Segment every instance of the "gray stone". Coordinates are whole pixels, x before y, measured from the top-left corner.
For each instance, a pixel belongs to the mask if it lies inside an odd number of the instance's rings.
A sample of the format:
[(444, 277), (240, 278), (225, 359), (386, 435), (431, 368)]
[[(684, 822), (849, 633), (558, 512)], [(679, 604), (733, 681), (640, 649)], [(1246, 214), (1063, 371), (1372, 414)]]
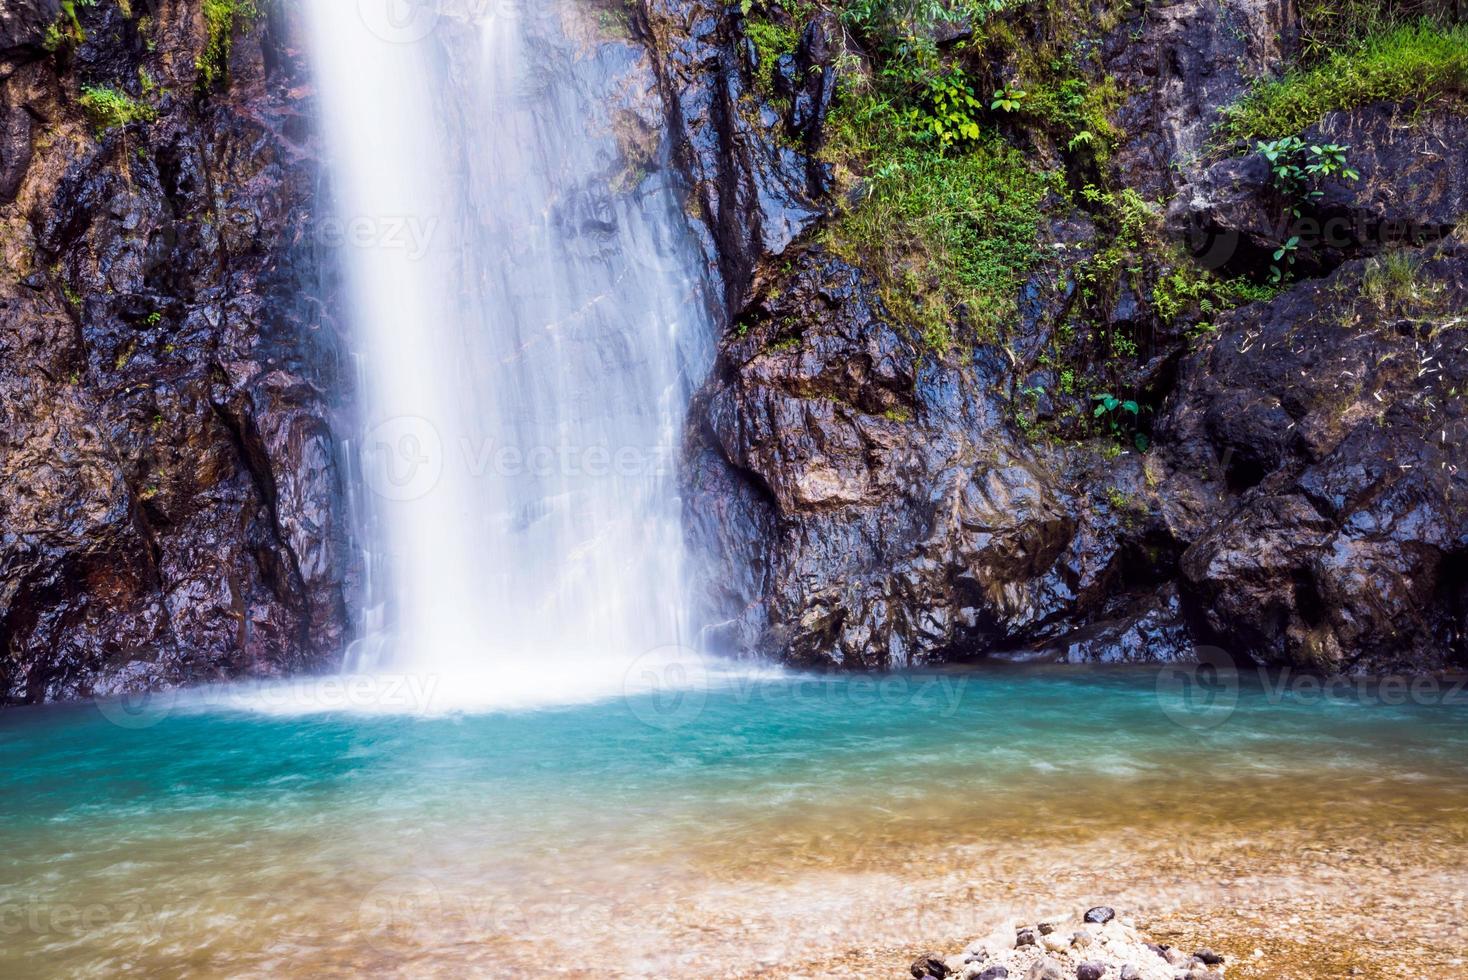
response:
[(1060, 966), (1053, 959), (1046, 957), (1033, 964), (1026, 976), (1026, 980), (1064, 980), (1064, 976)]

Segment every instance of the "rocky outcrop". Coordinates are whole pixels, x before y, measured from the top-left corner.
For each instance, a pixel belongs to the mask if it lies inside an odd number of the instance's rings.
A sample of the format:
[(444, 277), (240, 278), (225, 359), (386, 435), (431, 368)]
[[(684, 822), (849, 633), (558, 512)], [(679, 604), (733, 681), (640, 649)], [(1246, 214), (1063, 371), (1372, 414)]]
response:
[(1270, 267), (1272, 254), (1290, 238), (1298, 241), (1297, 272), (1320, 276), (1352, 258), (1374, 255), (1391, 248), (1422, 245), (1448, 236), (1464, 219), (1468, 193), (1468, 157), (1458, 150), (1468, 141), (1468, 118), (1442, 111), (1419, 113), (1410, 106), (1379, 103), (1348, 111), (1332, 112), (1302, 135), (1306, 144), (1334, 143), (1350, 147), (1350, 165), (1361, 176), (1356, 180), (1333, 178), (1320, 184), (1321, 198), (1304, 203), (1284, 199), (1274, 183), (1268, 162), (1259, 152), (1215, 162), (1171, 202), (1169, 223), (1205, 266), (1234, 276)]
[(1299, 29), (1294, 0), (1166, 0), (1148, 4), (1142, 16), (1125, 20), (1107, 39), (1103, 55), (1106, 71), (1125, 82), (1127, 97), (1114, 120), (1125, 135), (1116, 153), (1119, 172), (1127, 174), (1127, 183), (1149, 198), (1169, 195), (1185, 182), (1202, 159), (1221, 108), (1236, 100), (1254, 80), (1277, 72), (1291, 52)]
[[(199, 5), (164, 1), (130, 17), (118, 4), (77, 5), (74, 25), (54, 2), (8, 6), (0, 21), (0, 234), (6, 269), (0, 292), (0, 700), (36, 701), (212, 678), (278, 674), (324, 664), (347, 640), (350, 564), (343, 536), (341, 475), (330, 421), (347, 394), (330, 274), (316, 245), (319, 171), (310, 132), (310, 89), (286, 8), (234, 26), (227, 85), (200, 77), (207, 30)], [(138, 111), (131, 122), (83, 105), (84, 87), (121, 93)]]
[(1439, 249), (1350, 263), (1327, 279), (1302, 284), (1272, 303), (1250, 306), (1225, 319), (1216, 342), (1187, 364), (1173, 403), (1159, 424), (1159, 435), (1182, 482), (1197, 480), (1226, 488), (1212, 522), (1180, 559), (1183, 585), (1204, 630), (1229, 651), (1263, 662), (1374, 670), (1437, 668), (1468, 656), (1464, 574), (1468, 557), (1468, 404), (1468, 247), (1455, 242)]
[(997, 348), (982, 349), (966, 360), (932, 358), (892, 324), (861, 272), (814, 249), (796, 259), (786, 292), (764, 299), (726, 346), (721, 371), (695, 410), (699, 436), (694, 454), (695, 536), (719, 567), (745, 570), (732, 580), (721, 576), (719, 639), (727, 646), (776, 652), (799, 665), (892, 668), (1005, 650), (1057, 637), (1080, 621), (1145, 615), (1162, 620), (1152, 632), (1152, 658), (1182, 656), (1184, 637), (1172, 628), (1177, 600), (1158, 611), (1151, 596), (1153, 559), (1137, 562), (1138, 554), (1170, 547), (1148, 485), (1148, 462), (1134, 455), (1112, 465), (1095, 453), (1058, 453), (1030, 445), (1012, 429), (1002, 382), (1012, 365)]
[(758, 69), (758, 53), (739, 33), (737, 10), (718, 0), (644, 0), (642, 29), (653, 54), (679, 159), (690, 181), (699, 212), (718, 260), (727, 308), (735, 315), (752, 299), (761, 260), (779, 256), (825, 213), (817, 201), (824, 188), (824, 170), (809, 154), (817, 148), (838, 75), (832, 66), (834, 18), (819, 17), (808, 27), (797, 54), (778, 70), (792, 102), (785, 116), (751, 92), (752, 73)]
[[(1156, 310), (1157, 271), (1140, 258), (1103, 289), (1094, 277), (1115, 218), (1048, 203), (1041, 252), (1018, 298), (1019, 316), (998, 342), (936, 353), (888, 313), (866, 273), (803, 239), (757, 258), (752, 291), (740, 292), (715, 375), (696, 402), (690, 427), (689, 528), (698, 547), (712, 557), (708, 621), (721, 648), (772, 653), (801, 666), (873, 669), (983, 656), (1074, 661), (1142, 661), (1191, 657), (1197, 644), (1213, 644), (1242, 659), (1334, 669), (1433, 669), (1463, 660), (1462, 492), (1453, 460), (1460, 384), (1461, 246), (1438, 246), (1468, 211), (1461, 175), (1461, 118), (1441, 113), (1407, 124), (1406, 108), (1373, 106), (1325, 117), (1305, 139), (1350, 144), (1360, 181), (1328, 184), (1311, 217), (1358, 229), (1340, 248), (1311, 250), (1296, 270), (1305, 279), (1339, 271), (1228, 315), (1204, 341)], [(1113, 119), (1124, 135), (1108, 165), (1116, 187), (1173, 200), (1166, 231), (1211, 269), (1266, 278), (1282, 211), (1261, 157), (1211, 161), (1208, 140), (1220, 110), (1289, 56), (1295, 25), (1294, 5), (1275, 0), (1204, 3), (1181, 0), (1129, 16), (1107, 36), (1099, 60), (1127, 95)], [(1144, 453), (1036, 438), (1017, 424), (1016, 403), (1028, 397), (1040, 422), (1059, 415), (1060, 371), (1046, 354), (1059, 346), (1079, 355), (1116, 335), (1135, 339), (1137, 354), (1116, 380), (1159, 407)], [(1387, 241), (1399, 221), (1431, 233)], [(1403, 297), (1405, 268), (1422, 295)], [(1386, 259), (1398, 243), (1415, 251)], [(1436, 416), (1436, 448), (1425, 446)]]

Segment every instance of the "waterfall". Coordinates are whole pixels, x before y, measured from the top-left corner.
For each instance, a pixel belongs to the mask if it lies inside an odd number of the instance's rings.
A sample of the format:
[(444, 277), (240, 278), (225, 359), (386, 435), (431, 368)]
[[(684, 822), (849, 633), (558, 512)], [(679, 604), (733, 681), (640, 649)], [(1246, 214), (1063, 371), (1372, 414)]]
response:
[(691, 388), (710, 362), (711, 328), (704, 261), (681, 204), (646, 54), (625, 39), (611, 7), (567, 0), (472, 0), (430, 6), (395, 0), (306, 0), (336, 214), (363, 372), (361, 463), (372, 520), (373, 577), (385, 599), (382, 630), (359, 648), (351, 668), (434, 674), (455, 700), (529, 704), (612, 692), (639, 655), (688, 640), (676, 454)]

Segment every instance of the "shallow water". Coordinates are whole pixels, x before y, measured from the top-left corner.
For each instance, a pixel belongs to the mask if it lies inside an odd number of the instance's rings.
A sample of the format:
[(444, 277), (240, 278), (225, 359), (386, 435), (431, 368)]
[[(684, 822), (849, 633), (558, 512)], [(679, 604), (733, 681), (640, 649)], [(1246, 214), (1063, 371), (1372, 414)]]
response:
[[(998, 896), (1020, 879), (1063, 881), (1081, 865), (1099, 882), (1137, 883), (1136, 859), (1181, 873), (1148, 886), (1157, 893), (1224, 860), (1330, 853), (1332, 847), (1419, 846), (1460, 854), (1468, 834), (1468, 709), (1445, 691), (1397, 705), (1367, 691), (1327, 700), (1308, 691), (1283, 695), (1250, 681), (1206, 711), (1163, 672), (1027, 668), (901, 675), (883, 680), (730, 673), (714, 682), (550, 710), (426, 713), (357, 705), (282, 712), (269, 696), (181, 699), (145, 716), (87, 705), (0, 713), (0, 881), (4, 895), (0, 974), (327, 973), (383, 968), (411, 974), (513, 974), (539, 961), (636, 976), (689, 964), (732, 975), (794, 955), (822, 955), (878, 934), (894, 940), (980, 929), (993, 910), (978, 905), (924, 913), (923, 890), (956, 887), (955, 869)], [(1339, 874), (1329, 862), (1307, 863), (1307, 878)]]

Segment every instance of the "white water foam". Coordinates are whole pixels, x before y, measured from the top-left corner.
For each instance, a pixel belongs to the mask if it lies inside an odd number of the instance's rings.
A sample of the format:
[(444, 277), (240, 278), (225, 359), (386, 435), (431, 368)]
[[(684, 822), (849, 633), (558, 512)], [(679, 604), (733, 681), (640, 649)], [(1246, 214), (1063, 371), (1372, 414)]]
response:
[(396, 0), (309, 0), (314, 60), (339, 221), (349, 231), (346, 267), (363, 366), (367, 415), (361, 459), (373, 521), (374, 582), (382, 589), (382, 628), (359, 646), (349, 672), (438, 679), (437, 702), (497, 707), (575, 702), (618, 694), (644, 652), (687, 641), (683, 537), (674, 464), (691, 387), (709, 365), (711, 331), (704, 260), (687, 225), (664, 147), (657, 147), (662, 120), (647, 62), (633, 47), (595, 36), (596, 12), (572, 0), (435, 6)]

